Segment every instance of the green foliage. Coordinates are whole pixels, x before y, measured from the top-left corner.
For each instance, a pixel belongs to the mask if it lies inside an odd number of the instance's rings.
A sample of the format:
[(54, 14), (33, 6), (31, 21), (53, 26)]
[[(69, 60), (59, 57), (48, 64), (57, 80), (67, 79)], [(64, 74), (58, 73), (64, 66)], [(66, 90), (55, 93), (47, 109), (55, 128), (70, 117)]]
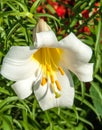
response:
[(98, 114), (102, 117), (102, 101), (101, 103), (102, 99), (102, 90), (99, 85), (99, 83), (92, 82), (92, 86), (90, 90), (90, 94), (92, 98), (93, 102), (94, 105)]
[[(45, 0), (37, 0), (34, 3), (29, 0), (0, 0), (0, 67), (2, 64), (2, 60), (5, 55), (11, 46), (16, 45), (20, 46), (24, 45), (25, 46), (33, 44), (32, 37), (32, 31), (36, 24), (39, 18), (43, 17), (55, 32), (58, 38), (58, 39), (62, 39), (65, 35), (72, 31), (85, 43), (91, 47), (93, 51), (93, 56), (90, 62), (94, 62), (94, 70), (93, 81), (90, 83), (83, 83), (78, 81), (74, 75), (75, 88), (76, 92), (74, 105), (71, 109), (61, 108), (54, 108), (50, 110), (43, 112), (40, 108), (33, 94), (28, 98), (24, 100), (20, 100), (16, 97), (14, 92), (12, 91), (11, 86), (12, 82), (4, 78), (0, 74), (0, 130), (59, 130), (92, 130), (96, 127), (95, 123), (97, 122), (98, 128), (96, 129), (101, 129), (102, 125), (102, 94), (102, 21), (101, 17), (102, 9), (102, 1), (100, 0), (100, 5), (97, 13), (93, 13), (90, 17), (86, 19), (82, 17), (81, 13), (84, 9), (88, 9), (91, 11), (95, 8), (94, 3), (95, 5), (96, 0), (81, 0), (75, 0), (74, 6), (64, 5), (75, 13), (70, 16), (62, 18), (58, 16), (52, 6), (48, 4)], [(45, 2), (47, 10), (49, 8), (50, 12), (44, 13), (37, 13), (37, 6), (44, 4)], [(84, 26), (88, 26), (90, 30), (90, 34), (85, 33), (84, 31), (80, 31)], [(94, 116), (94, 120), (90, 118), (90, 114)], [(79, 22), (80, 23), (77, 27), (76, 24)], [(59, 0), (57, 0), (57, 2), (62, 2)], [(68, 22), (68, 24), (64, 23)], [(59, 34), (59, 30), (61, 30)]]

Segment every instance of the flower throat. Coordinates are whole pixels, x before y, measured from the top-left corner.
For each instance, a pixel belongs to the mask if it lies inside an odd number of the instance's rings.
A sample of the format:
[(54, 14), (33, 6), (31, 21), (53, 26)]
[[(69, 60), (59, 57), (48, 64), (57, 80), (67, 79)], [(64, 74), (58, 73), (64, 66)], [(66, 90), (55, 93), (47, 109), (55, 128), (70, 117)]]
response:
[[(56, 79), (56, 75), (55, 77), (57, 71), (59, 71), (62, 76), (64, 75), (64, 71), (63, 70), (59, 65), (60, 61), (63, 51), (61, 49), (57, 48), (42, 48), (40, 49), (35, 53), (32, 55), (33, 59), (35, 59), (41, 66), (43, 71), (43, 75), (41, 81), (41, 86), (44, 86), (48, 81), (49, 79), (51, 83), (50, 87), (51, 85), (51, 89), (54, 93), (56, 98), (60, 97), (60, 95), (58, 91), (62, 91), (60, 90), (62, 89), (60, 84), (58, 80)], [(57, 92), (56, 90), (55, 88), (57, 88)]]

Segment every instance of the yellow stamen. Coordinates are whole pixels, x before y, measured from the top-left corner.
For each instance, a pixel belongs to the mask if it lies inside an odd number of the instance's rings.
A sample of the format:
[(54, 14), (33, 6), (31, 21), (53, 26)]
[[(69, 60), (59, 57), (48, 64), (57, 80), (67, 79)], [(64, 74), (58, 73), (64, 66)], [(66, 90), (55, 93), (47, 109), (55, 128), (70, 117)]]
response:
[(42, 87), (43, 86), (47, 83), (47, 78), (45, 77), (43, 77), (41, 83)]
[(58, 67), (59, 72), (60, 70), (61, 75), (64, 75), (64, 70), (60, 67)]
[(54, 83), (55, 79), (54, 81), (54, 76), (52, 75), (50, 75), (51, 83)]
[(59, 91), (62, 89), (58, 80), (55, 81), (57, 87)]
[(47, 71), (51, 72), (51, 66), (47, 64), (46, 65)]

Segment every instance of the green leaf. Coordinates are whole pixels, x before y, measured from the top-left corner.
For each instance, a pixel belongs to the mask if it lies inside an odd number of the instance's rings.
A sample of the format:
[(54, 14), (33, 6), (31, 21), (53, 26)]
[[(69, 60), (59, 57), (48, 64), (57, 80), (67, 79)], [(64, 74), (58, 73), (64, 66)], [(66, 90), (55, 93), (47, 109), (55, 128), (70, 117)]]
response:
[(73, 104), (73, 111), (75, 112), (75, 116), (77, 121), (75, 122), (78, 122), (79, 117), (77, 109)]
[[(18, 0), (10, 0), (10, 3), (11, 2), (15, 3), (14, 2), (21, 7), (24, 11), (28, 11), (28, 9), (25, 3), (22, 2)], [(8, 0), (8, 1), (9, 1), (9, 0)]]
[(87, 106), (99, 117), (99, 115), (94, 107), (90, 102), (85, 99), (82, 101), (82, 98), (80, 96), (76, 95), (75, 94), (75, 98), (83, 103)]
[[(62, 130), (62, 128), (60, 126), (56, 125), (55, 127), (54, 125), (54, 130)], [(51, 130), (50, 128), (49, 130)]]
[(84, 128), (83, 124), (81, 123), (79, 123), (78, 126), (76, 126), (75, 130), (83, 130)]
[(31, 7), (30, 10), (31, 13), (35, 13), (39, 3), (42, 2), (40, 0), (36, 0)]
[(53, 19), (57, 21), (60, 26), (59, 18), (58, 20), (55, 16), (45, 13), (47, 14), (40, 13), (36, 13), (35, 17), (48, 17)]
[(84, 118), (83, 119), (80, 115), (79, 120), (81, 121), (90, 126), (91, 126), (92, 130), (93, 128), (93, 124)]
[(18, 120), (14, 119), (13, 120), (14, 124), (17, 125), (18, 128), (21, 128), (18, 130), (22, 130), (22, 126)]
[(102, 77), (96, 74), (95, 77), (101, 84), (102, 82)]
[(96, 39), (95, 50), (95, 54), (97, 55), (99, 47), (100, 36), (101, 32), (101, 20), (100, 20), (97, 27), (96, 35), (97, 35)]
[(101, 54), (97, 54), (96, 57), (95, 69), (94, 73), (96, 74), (101, 66), (102, 58)]
[(12, 117), (7, 115), (1, 115), (1, 120), (2, 118), (3, 123), (1, 128), (3, 128), (3, 130), (13, 130)]
[(14, 107), (16, 106), (14, 105), (5, 105), (1, 110), (0, 108), (0, 113), (2, 113), (8, 110), (13, 108)]
[(1, 62), (3, 55), (2, 51), (1, 53), (1, 48), (0, 51), (0, 62)]
[(10, 95), (9, 91), (1, 87), (0, 88), (0, 93), (3, 93), (7, 95)]
[(99, 86), (99, 83), (92, 82), (91, 85), (92, 85), (90, 89), (90, 94), (92, 98), (93, 103), (96, 109), (96, 110), (101, 117), (102, 117), (102, 91)]
[(18, 23), (18, 21), (11, 26), (7, 36), (7, 40), (6, 38), (7, 41), (11, 35), (15, 32), (20, 25), (20, 23)]
[(9, 1), (5, 3), (13, 10), (16, 11), (18, 10), (14, 7), (16, 6), (13, 6)]
[(81, 84), (81, 88), (82, 100), (84, 100), (86, 88), (84, 83), (82, 81)]
[(15, 96), (13, 97), (9, 97), (4, 100), (0, 102), (0, 109), (5, 105), (13, 101), (19, 100), (17, 99), (19, 98)]
[(46, 4), (46, 8), (53, 14), (56, 13), (56, 12), (53, 7), (49, 4), (47, 6)]
[(74, 18), (71, 23), (70, 26), (70, 28), (74, 27), (76, 25), (77, 21), (77, 20), (78, 19)]

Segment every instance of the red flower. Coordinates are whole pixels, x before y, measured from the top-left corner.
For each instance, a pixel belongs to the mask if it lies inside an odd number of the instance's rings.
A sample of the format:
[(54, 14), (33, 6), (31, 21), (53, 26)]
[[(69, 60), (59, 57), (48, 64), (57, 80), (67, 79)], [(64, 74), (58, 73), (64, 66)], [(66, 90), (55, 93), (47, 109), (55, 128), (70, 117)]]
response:
[(82, 16), (85, 18), (89, 18), (89, 10), (85, 9), (87, 10), (83, 10), (82, 12)]
[(56, 2), (52, 2), (51, 4), (54, 9), (56, 10), (58, 8), (59, 4)]
[(97, 1), (95, 4), (95, 7), (93, 11), (95, 12), (93, 13), (97, 12), (100, 5), (99, 1), (98, 3)]
[(100, 5), (99, 1), (98, 3), (97, 1), (95, 4), (96, 7), (99, 7)]
[(43, 8), (42, 6), (38, 6), (37, 11), (38, 12), (42, 12)]
[(84, 32), (88, 34), (90, 34), (90, 30), (88, 26), (84, 26), (83, 29)]
[(32, 2), (35, 2), (37, 0), (32, 0)]
[(54, 2), (50, 0), (47, 0), (48, 3), (54, 8), (56, 12), (59, 17), (63, 17), (64, 16), (66, 12), (66, 8), (62, 5), (58, 5), (60, 4), (58, 2)]
[(65, 7), (62, 5), (61, 5), (57, 7), (56, 12), (59, 17), (63, 17), (65, 15), (66, 11)]

